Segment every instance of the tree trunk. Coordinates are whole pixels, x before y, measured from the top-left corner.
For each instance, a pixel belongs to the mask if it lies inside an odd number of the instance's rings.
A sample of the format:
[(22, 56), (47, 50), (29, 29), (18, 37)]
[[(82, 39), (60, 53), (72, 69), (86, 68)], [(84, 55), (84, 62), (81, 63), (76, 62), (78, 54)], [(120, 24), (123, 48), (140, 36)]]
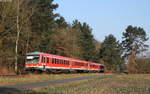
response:
[(18, 45), (20, 33), (19, 20), (19, 11), (20, 9), (19, 4), (19, 0), (18, 0), (17, 5), (17, 35), (16, 40), (15, 53), (15, 72), (18, 73)]

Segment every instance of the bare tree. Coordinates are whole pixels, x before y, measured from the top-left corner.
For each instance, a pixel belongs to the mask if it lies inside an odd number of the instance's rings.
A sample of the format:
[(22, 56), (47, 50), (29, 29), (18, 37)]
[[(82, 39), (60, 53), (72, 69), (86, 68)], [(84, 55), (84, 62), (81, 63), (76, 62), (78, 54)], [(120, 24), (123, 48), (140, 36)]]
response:
[[(27, 40), (26, 45), (26, 52), (25, 50), (26, 54), (28, 49), (29, 43), (29, 33), (30, 29), (29, 31), (30, 25), (29, 27), (30, 23), (30, 19), (33, 14), (33, 11), (35, 11), (35, 7), (37, 7), (35, 5), (31, 7), (27, 5), (29, 4), (27, 3), (30, 3), (30, 1), (22, 0), (17, 0), (17, 20), (16, 18), (17, 22), (16, 20), (17, 25), (16, 23), (17, 31), (16, 41), (15, 50), (15, 54), (16, 52), (15, 58), (15, 62), (16, 60), (15, 65), (15, 70), (17, 74), (18, 70), (18, 67), (17, 69), (18, 65), (18, 44), (20, 36), (20, 32), (24, 30), (25, 31), (27, 35), (26, 40)], [(24, 11), (20, 13), (20, 9)], [(28, 8), (30, 9), (27, 9)]]
[[(11, 50), (11, 52), (15, 60), (15, 64), (14, 65), (16, 73), (18, 70), (18, 58), (19, 54), (18, 50), (21, 48), (20, 45), (27, 45), (23, 47), (29, 47), (28, 46), (29, 41), (30, 25), (30, 19), (32, 15), (36, 8), (35, 8), (36, 6), (29, 7), (29, 3), (32, 1), (20, 0), (14, 0), (11, 2), (0, 2), (0, 42), (2, 45), (0, 48), (3, 48), (4, 51), (5, 49), (5, 52), (2, 52), (0, 55), (5, 54), (6, 50), (7, 50), (6, 46), (5, 48), (3, 42), (6, 42), (9, 50)], [(7, 43), (7, 41), (9, 38), (9, 43)], [(24, 42), (25, 43), (21, 43), (23, 40)], [(9, 52), (10, 55), (10, 53), (8, 50), (7, 52)], [(27, 51), (28, 48), (26, 48)], [(14, 56), (15, 53), (15, 58)], [(18, 41), (22, 41), (20, 42)], [(25, 42), (26, 40), (26, 44)]]

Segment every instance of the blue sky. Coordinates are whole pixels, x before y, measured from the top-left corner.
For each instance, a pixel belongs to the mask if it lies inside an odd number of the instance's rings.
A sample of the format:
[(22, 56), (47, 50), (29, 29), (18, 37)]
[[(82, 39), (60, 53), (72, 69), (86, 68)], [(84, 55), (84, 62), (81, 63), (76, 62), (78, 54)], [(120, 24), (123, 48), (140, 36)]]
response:
[[(59, 4), (59, 8), (55, 11), (64, 17), (67, 21), (71, 23), (74, 19), (77, 19), (82, 22), (86, 22), (92, 27), (94, 36), (97, 40), (101, 41), (109, 34), (113, 34), (118, 38), (116, 39), (121, 40), (122, 34), (125, 30), (128, 25), (139, 26), (143, 28), (147, 33), (149, 38), (150, 36), (150, 0), (54, 0), (56, 1), (54, 2)], [(150, 45), (150, 39), (147, 43)]]

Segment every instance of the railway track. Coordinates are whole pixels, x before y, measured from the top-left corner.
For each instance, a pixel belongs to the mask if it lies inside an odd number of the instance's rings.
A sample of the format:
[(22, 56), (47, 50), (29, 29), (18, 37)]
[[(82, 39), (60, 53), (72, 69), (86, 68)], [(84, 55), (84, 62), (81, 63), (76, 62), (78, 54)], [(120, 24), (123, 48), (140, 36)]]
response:
[(11, 94), (13, 92), (19, 92), (25, 90), (29, 90), (29, 89), (41, 87), (46, 86), (58, 84), (66, 83), (76, 81), (83, 80), (92, 79), (99, 78), (103, 78), (115, 76), (116, 75), (102, 75), (100, 76), (96, 76), (82, 77), (73, 78), (61, 80), (52, 81), (42, 82), (32, 83), (17, 85), (4, 86), (0, 86), (0, 94)]

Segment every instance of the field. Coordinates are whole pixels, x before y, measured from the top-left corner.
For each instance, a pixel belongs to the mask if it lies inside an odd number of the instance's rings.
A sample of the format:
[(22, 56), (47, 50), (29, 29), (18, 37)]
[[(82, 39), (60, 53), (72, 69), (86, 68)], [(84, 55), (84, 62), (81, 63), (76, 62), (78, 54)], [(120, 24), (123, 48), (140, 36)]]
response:
[(28, 83), (41, 82), (50, 81), (59, 80), (72, 78), (79, 77), (91, 76), (98, 75), (108, 75), (110, 74), (98, 73), (89, 73), (91, 74), (87, 73), (82, 73), (84, 74), (37, 74), (39, 75), (35, 74), (36, 75), (32, 74), (21, 76), (19, 76), (14, 78), (10, 78), (0, 77), (0, 86), (12, 85), (21, 84)]
[(52, 86), (42, 87), (44, 88), (38, 88), (27, 91), (21, 92), (24, 94), (150, 94), (150, 75), (119, 75), (117, 76), (110, 77), (106, 78), (103, 78), (87, 80), (79, 81), (63, 84), (56, 85)]

